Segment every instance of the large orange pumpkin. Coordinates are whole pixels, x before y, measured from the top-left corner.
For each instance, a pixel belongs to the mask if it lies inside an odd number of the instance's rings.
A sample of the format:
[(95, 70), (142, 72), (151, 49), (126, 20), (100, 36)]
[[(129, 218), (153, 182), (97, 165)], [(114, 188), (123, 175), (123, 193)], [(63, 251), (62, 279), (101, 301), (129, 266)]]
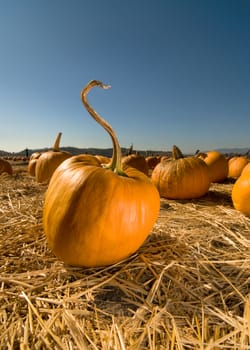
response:
[(0, 158), (0, 174), (5, 173), (9, 173), (7, 174), (11, 175), (13, 174), (13, 170), (12, 166), (9, 162), (9, 161), (2, 158)]
[(228, 174), (228, 162), (225, 156), (221, 153), (217, 151), (209, 151), (205, 153), (198, 153), (197, 156), (202, 159), (203, 159), (206, 164), (208, 165), (210, 176), (210, 181), (213, 182), (222, 182), (227, 178)]
[(242, 171), (244, 167), (248, 164), (249, 160), (247, 157), (243, 156), (234, 156), (228, 160), (228, 177), (237, 178), (240, 176)]
[(98, 81), (94, 80), (88, 83), (81, 93), (83, 103), (92, 117), (106, 129), (112, 139), (113, 147), (113, 154), (110, 164), (102, 164), (96, 157), (88, 155), (74, 156), (64, 161), (55, 171), (50, 181), (46, 194), (43, 215), (43, 224), (49, 247), (53, 250), (56, 256), (68, 264), (79, 266), (99, 266), (113, 264), (129, 256), (139, 248), (148, 236), (158, 216), (160, 204), (159, 193), (148, 177), (136, 169), (128, 166), (124, 171), (121, 164), (121, 149), (115, 133), (111, 127), (89, 104), (87, 100), (87, 94), (93, 87), (98, 86), (105, 89), (109, 87)]
[(43, 152), (37, 160), (35, 167), (35, 177), (37, 182), (42, 183), (47, 183), (49, 182), (52, 175), (56, 168), (65, 160), (70, 157), (72, 155), (68, 152), (60, 150), (59, 146), (62, 134), (63, 133), (59, 132), (56, 139), (54, 144), (53, 149), (46, 152)]
[(209, 173), (207, 165), (200, 159), (194, 156), (184, 157), (182, 153), (178, 147), (174, 145), (172, 151), (172, 158), (162, 160), (154, 169), (151, 176), (153, 182), (158, 189), (161, 196), (170, 199), (189, 199), (201, 197), (207, 193), (210, 183)]
[(234, 184), (232, 190), (232, 201), (235, 208), (244, 214), (250, 217), (250, 168), (246, 170), (248, 171), (242, 172), (242, 173), (238, 178)]

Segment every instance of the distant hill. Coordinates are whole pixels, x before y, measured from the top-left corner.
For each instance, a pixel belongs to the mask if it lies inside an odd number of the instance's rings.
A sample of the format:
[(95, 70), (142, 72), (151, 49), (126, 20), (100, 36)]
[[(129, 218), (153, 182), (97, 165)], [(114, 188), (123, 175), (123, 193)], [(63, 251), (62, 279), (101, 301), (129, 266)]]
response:
[[(60, 147), (61, 150), (69, 152), (73, 155), (84, 154), (97, 155), (103, 155), (109, 157), (113, 156), (112, 155), (113, 149), (111, 148), (104, 149), (96, 148), (78, 148), (69, 146), (67, 147)], [(10, 156), (17, 157), (22, 157), (26, 155), (26, 151), (25, 149), (18, 152), (9, 152), (2, 150), (0, 150), (0, 157)], [(150, 150), (144, 151), (146, 150), (142, 150), (140, 151), (136, 151), (143, 155), (147, 155), (166, 154), (170, 152), (156, 151)], [(40, 148), (38, 149), (28, 149), (28, 153), (29, 157), (32, 153), (39, 152), (45, 152), (52, 148)], [(128, 153), (129, 149), (127, 148), (121, 148), (122, 154), (125, 155)]]
[[(73, 155), (84, 154), (97, 155), (95, 154), (107, 156), (111, 158), (113, 150), (112, 148), (103, 149), (97, 148), (80, 148), (68, 146), (69, 147), (60, 147), (61, 150), (68, 151)], [(246, 148), (221, 148), (216, 150), (226, 155), (242, 155), (250, 153), (250, 148), (244, 147)], [(144, 150), (135, 150), (144, 156), (151, 155), (162, 155), (171, 154), (171, 151)], [(0, 150), (0, 157), (12, 156), (15, 157), (22, 157), (26, 156), (26, 151), (25, 149), (18, 152), (11, 152)], [(38, 149), (28, 149), (29, 156), (35, 152), (43, 152), (47, 151), (52, 148), (40, 148)], [(123, 156), (127, 154), (129, 149), (127, 148), (121, 148)]]
[(236, 154), (243, 155), (248, 153), (249, 151), (250, 153), (250, 147), (248, 148), (224, 148), (218, 149), (216, 150), (224, 154)]

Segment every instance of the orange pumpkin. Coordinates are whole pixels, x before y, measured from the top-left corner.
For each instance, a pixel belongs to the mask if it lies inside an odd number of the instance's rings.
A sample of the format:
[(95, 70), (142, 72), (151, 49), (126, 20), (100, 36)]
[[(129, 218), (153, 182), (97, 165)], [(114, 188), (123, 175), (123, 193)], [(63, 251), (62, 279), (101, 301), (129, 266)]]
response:
[(235, 209), (238, 210), (247, 216), (250, 216), (250, 167), (249, 169), (240, 175), (234, 184), (232, 190), (232, 201)]
[(165, 162), (163, 161), (167, 160), (171, 159), (171, 157), (167, 155), (163, 156), (160, 157), (160, 162)]
[(206, 194), (209, 188), (210, 184), (209, 174), (207, 165), (200, 159), (194, 156), (184, 157), (182, 153), (178, 147), (174, 145), (172, 151), (172, 158), (160, 162), (154, 169), (151, 176), (153, 182), (158, 189), (161, 197), (164, 197), (170, 199), (189, 199), (201, 197)]
[(122, 169), (121, 160), (121, 149), (115, 133), (111, 127), (89, 104), (87, 100), (87, 94), (93, 87), (98, 86), (105, 89), (109, 87), (98, 81), (94, 80), (88, 83), (81, 93), (82, 101), (90, 115), (106, 129), (112, 139), (113, 147), (113, 154), (110, 164), (103, 165), (95, 156), (86, 155), (74, 156), (63, 162), (55, 171), (50, 182), (46, 193), (43, 214), (43, 224), (49, 246), (58, 258), (71, 265), (82, 266), (101, 266), (115, 263), (129, 256), (139, 248), (148, 236), (158, 216), (160, 205), (159, 193), (149, 178), (135, 168), (129, 167)]
[(36, 167), (37, 159), (33, 159), (29, 160), (29, 161), (27, 170), (29, 174), (30, 175), (34, 177), (35, 177), (35, 171)]
[(130, 154), (122, 158), (122, 165), (125, 169), (126, 166), (133, 167), (142, 172), (146, 175), (148, 176), (149, 172), (148, 165), (146, 161), (144, 156), (143, 156), (138, 153), (134, 154)]
[(33, 153), (32, 153), (29, 159), (31, 160), (36, 159), (38, 159), (40, 157), (41, 153), (42, 152), (35, 152)]
[(247, 166), (246, 164), (241, 173), (241, 175), (242, 175), (246, 176), (244, 175), (250, 175), (250, 162), (248, 162)]
[(147, 163), (149, 170), (153, 170), (157, 164), (161, 161), (161, 156), (147, 156), (145, 159)]
[(247, 157), (243, 156), (234, 156), (228, 160), (228, 177), (237, 178), (240, 176), (243, 169), (247, 164), (249, 161)]
[(35, 173), (36, 181), (40, 183), (47, 183), (49, 182), (52, 175), (56, 168), (65, 160), (71, 156), (70, 152), (62, 151), (60, 150), (59, 146), (62, 134), (63, 133), (59, 132), (56, 139), (54, 144), (53, 149), (46, 152), (43, 152), (37, 160), (35, 168)]
[(217, 151), (209, 151), (205, 153), (198, 153), (197, 156), (202, 159), (208, 165), (210, 177), (210, 181), (213, 182), (222, 182), (227, 178), (228, 174), (228, 162), (225, 156), (221, 153)]
[(34, 177), (35, 177), (35, 173), (36, 165), (38, 159), (41, 155), (41, 153), (40, 152), (36, 152), (32, 154), (31, 155), (29, 161), (27, 170), (29, 174), (30, 175)]
[(9, 173), (7, 174), (11, 175), (13, 174), (13, 170), (12, 165), (9, 163), (10, 162), (2, 158), (0, 158), (0, 174), (5, 173)]

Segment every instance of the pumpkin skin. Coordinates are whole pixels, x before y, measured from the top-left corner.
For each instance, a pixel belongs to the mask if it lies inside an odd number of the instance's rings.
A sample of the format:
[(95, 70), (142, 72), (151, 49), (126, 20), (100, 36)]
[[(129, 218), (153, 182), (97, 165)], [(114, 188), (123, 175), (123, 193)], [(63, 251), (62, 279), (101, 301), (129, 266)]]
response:
[(139, 154), (130, 154), (124, 157), (123, 156), (122, 163), (123, 167), (127, 167), (126, 166), (132, 167), (142, 172), (146, 175), (148, 176), (149, 172), (148, 164), (147, 163), (145, 157)]
[(35, 177), (35, 172), (37, 160), (41, 155), (41, 153), (40, 152), (36, 152), (34, 153), (30, 156), (30, 157), (27, 170), (29, 174), (30, 175), (34, 177)]
[(29, 161), (27, 170), (29, 174), (29, 175), (35, 177), (35, 171), (36, 167), (37, 159), (32, 159), (30, 160)]
[(243, 169), (248, 163), (249, 161), (247, 157), (243, 156), (237, 156), (230, 158), (228, 161), (228, 177), (234, 178), (238, 178), (240, 176)]
[(148, 167), (149, 170), (153, 170), (157, 164), (161, 161), (161, 156), (147, 156), (145, 159), (147, 163)]
[(250, 176), (250, 162), (248, 162), (247, 166), (246, 164), (241, 173), (241, 177), (243, 174), (243, 176), (248, 175)]
[(86, 99), (87, 92), (94, 86), (107, 87), (100, 82), (92, 81), (82, 90), (82, 100), (88, 111), (95, 120), (103, 126), (110, 135), (113, 143), (113, 154), (110, 164), (103, 165), (95, 156), (85, 155), (74, 156), (61, 163), (53, 174), (46, 193), (43, 214), (43, 225), (49, 246), (58, 258), (70, 265), (90, 267), (109, 265), (118, 262), (134, 253), (142, 244), (149, 234), (158, 216), (160, 205), (159, 193), (148, 177), (136, 169), (128, 166), (124, 171), (121, 165), (121, 152), (119, 144), (113, 129), (90, 107)]
[(6, 160), (2, 158), (0, 158), (0, 174), (4, 173), (8, 173), (9, 175), (13, 175), (13, 169), (11, 164)]
[(38, 159), (40, 157), (41, 153), (42, 152), (36, 152), (32, 153), (29, 159), (29, 160)]
[(46, 151), (48, 152), (43, 152), (37, 160), (35, 167), (35, 177), (37, 182), (40, 183), (49, 183), (50, 180), (53, 173), (58, 166), (65, 160), (71, 156), (70, 152), (62, 151), (60, 150), (59, 145), (62, 133), (60, 132), (59, 132), (55, 141), (55, 143), (52, 150)]
[(99, 155), (95, 155), (95, 156), (101, 164), (109, 164), (111, 162), (111, 158), (107, 157), (108, 156)]
[(213, 182), (222, 182), (227, 178), (228, 174), (228, 162), (225, 156), (219, 152), (217, 151), (209, 151), (205, 153), (198, 153), (197, 156), (202, 159), (208, 165), (210, 176), (210, 181)]
[(244, 174), (242, 173), (238, 178), (234, 184), (232, 190), (232, 201), (235, 209), (241, 212), (246, 216), (250, 216), (250, 174), (249, 170)]
[(164, 162), (165, 160), (169, 160), (172, 158), (170, 156), (166, 155), (165, 156), (161, 156), (160, 161), (160, 162)]
[(172, 154), (172, 158), (166, 159), (158, 164), (154, 169), (151, 176), (153, 182), (158, 189), (161, 197), (169, 199), (189, 199), (198, 198), (206, 194), (210, 185), (209, 173), (207, 165), (200, 159), (194, 156), (184, 157), (178, 147), (173, 146)]

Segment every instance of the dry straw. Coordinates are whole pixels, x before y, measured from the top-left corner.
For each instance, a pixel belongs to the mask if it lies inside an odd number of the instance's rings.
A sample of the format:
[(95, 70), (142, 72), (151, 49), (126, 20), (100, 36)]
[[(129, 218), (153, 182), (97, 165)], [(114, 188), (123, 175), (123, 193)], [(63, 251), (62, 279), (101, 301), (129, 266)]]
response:
[(68, 349), (140, 350), (181, 349), (250, 349), (250, 219), (233, 209), (231, 199), (232, 183), (216, 184), (212, 185), (207, 195), (199, 200), (185, 201), (162, 200), (159, 217), (148, 239), (136, 254), (115, 265), (103, 268), (78, 268), (67, 266), (57, 259), (48, 248), (42, 226), (42, 209), (46, 187), (35, 182), (27, 173), (26, 165), (17, 167), (12, 177), (4, 174), (0, 176), (0, 260), (0, 349)]

